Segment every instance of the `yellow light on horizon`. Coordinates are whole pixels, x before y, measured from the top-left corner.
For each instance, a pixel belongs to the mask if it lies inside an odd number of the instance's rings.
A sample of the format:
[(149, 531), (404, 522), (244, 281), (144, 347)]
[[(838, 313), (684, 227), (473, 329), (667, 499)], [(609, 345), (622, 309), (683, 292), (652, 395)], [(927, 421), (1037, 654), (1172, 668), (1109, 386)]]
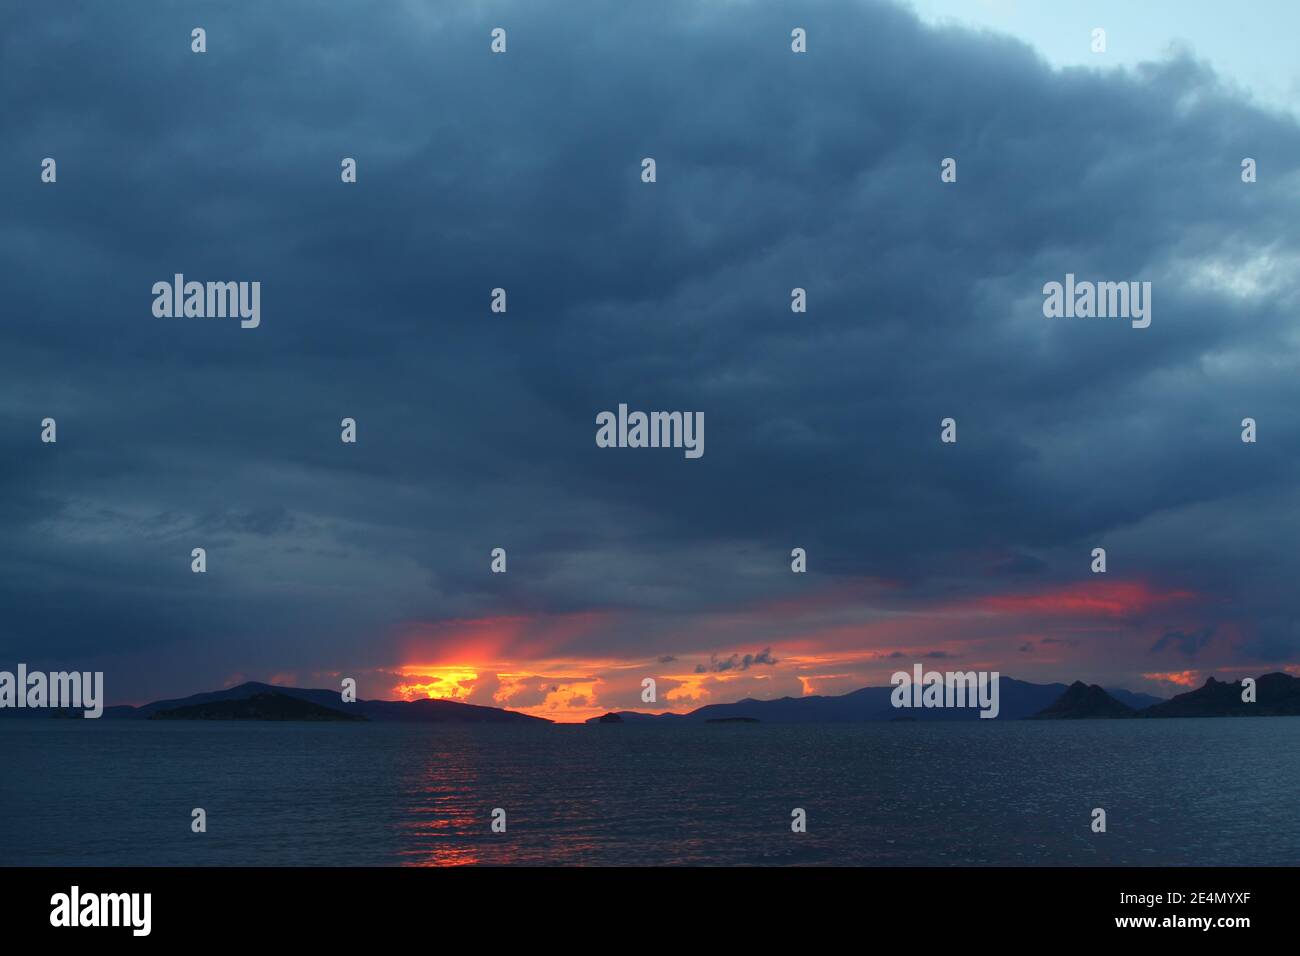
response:
[(479, 676), (477, 669), (465, 666), (440, 666), (436, 667), (403, 668), (403, 675), (425, 679), (402, 683), (393, 689), (399, 697), (408, 701), (420, 698), (457, 700), (467, 698)]

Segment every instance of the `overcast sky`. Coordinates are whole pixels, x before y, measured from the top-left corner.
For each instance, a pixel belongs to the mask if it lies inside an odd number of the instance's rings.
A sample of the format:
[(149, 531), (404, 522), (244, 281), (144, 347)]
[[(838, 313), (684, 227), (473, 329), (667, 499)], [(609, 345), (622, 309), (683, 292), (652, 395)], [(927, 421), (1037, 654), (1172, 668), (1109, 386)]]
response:
[[(0, 667), (103, 670), (111, 702), (142, 702), (259, 678), (328, 688), (353, 675), (364, 697), (430, 692), (568, 719), (640, 704), (641, 678), (658, 678), (661, 706), (856, 689), (920, 660), (948, 670), (990, 669), (1031, 681), (1082, 679), (1169, 695), (1204, 679), (1300, 668), (1297, 616), (1300, 131), (1286, 98), (1295, 92), (1294, 4), (1179, 4), (1180, 47), (1149, 17), (1093, 16), (1062, 4), (973, 4), (954, 21), (950, 3), (837, 1), (794, 3), (557, 3), (11, 4), (0, 17), (0, 283)], [(153, 316), (151, 286), (178, 273), (195, 280), (261, 281), (261, 323)], [(1152, 322), (1044, 318), (1042, 286), (1065, 278), (1152, 282)], [(597, 448), (595, 415), (618, 408), (704, 412), (705, 451)], [(1091, 26), (1108, 28), (1108, 54), (1089, 52)], [(340, 442), (341, 418), (357, 419), (358, 443)], [(957, 419), (957, 444), (940, 443), (942, 418)], [(488, 49), (495, 26), (509, 31), (504, 56)], [(790, 51), (793, 27), (808, 30), (808, 53)], [(791, 573), (793, 547), (807, 549), (808, 573)], [(208, 572), (191, 573), (192, 548), (207, 549)], [(190, 52), (193, 27), (207, 29), (207, 53)], [(1107, 573), (1090, 573), (1093, 548), (1107, 549)], [(508, 290), (508, 312), (489, 310), (494, 287)], [(807, 289), (808, 312), (790, 311), (793, 287)], [(495, 547), (507, 549), (508, 573), (488, 569)], [(957, 159), (957, 182), (940, 182), (942, 158)], [(358, 182), (341, 182), (342, 158), (357, 159)], [(1242, 443), (1242, 418), (1258, 420), (1258, 442)], [(57, 183), (41, 183), (43, 158), (57, 159)], [(657, 160), (657, 183), (641, 182), (642, 158)], [(1242, 158), (1257, 160), (1258, 182), (1242, 183)], [(40, 442), (45, 417), (57, 420), (57, 443)]]

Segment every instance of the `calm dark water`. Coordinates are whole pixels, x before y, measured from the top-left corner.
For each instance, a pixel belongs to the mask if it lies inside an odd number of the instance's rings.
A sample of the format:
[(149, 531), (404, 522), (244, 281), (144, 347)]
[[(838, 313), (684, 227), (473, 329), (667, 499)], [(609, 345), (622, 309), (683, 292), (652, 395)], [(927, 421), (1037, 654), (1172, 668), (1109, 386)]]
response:
[[(769, 725), (488, 727), (0, 720), (0, 864), (70, 865), (795, 864), (874, 865), (1259, 865), (1300, 863), (1300, 718), (1253, 719), (786, 726)], [(1107, 809), (1108, 833), (1095, 835), (1088, 827), (1093, 806)], [(193, 807), (208, 811), (208, 833), (189, 831)], [(808, 833), (791, 833), (791, 809), (807, 810)], [(490, 832), (492, 808), (506, 809), (507, 833)]]

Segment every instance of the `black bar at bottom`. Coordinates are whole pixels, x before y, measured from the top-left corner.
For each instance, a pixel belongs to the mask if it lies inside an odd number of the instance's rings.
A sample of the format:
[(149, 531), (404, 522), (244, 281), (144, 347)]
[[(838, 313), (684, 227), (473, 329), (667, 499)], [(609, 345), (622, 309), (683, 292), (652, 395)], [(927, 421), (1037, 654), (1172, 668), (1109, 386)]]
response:
[[(1296, 868), (1007, 869), (1003, 868), (827, 869), (684, 868), (556, 869), (474, 868), (408, 868), (0, 868), (0, 920), (7, 942), (34, 934), (52, 940), (75, 933), (81, 942), (111, 938), (223, 943), (373, 944), (387, 940), (411, 944), (495, 946), (508, 939), (575, 947), (621, 945), (658, 949), (715, 938), (733, 946), (746, 940), (775, 944), (774, 931), (781, 928), (826, 939), (847, 931), (860, 941), (969, 942), (1044, 930), (1074, 938), (1131, 936), (1148, 941), (1197, 935), (1229, 944), (1254, 931), (1286, 932), (1291, 929)], [(104, 898), (103, 894), (149, 894), (148, 936), (137, 935), (144, 922), (143, 896)], [(102, 921), (120, 926), (71, 926), (71, 922)]]

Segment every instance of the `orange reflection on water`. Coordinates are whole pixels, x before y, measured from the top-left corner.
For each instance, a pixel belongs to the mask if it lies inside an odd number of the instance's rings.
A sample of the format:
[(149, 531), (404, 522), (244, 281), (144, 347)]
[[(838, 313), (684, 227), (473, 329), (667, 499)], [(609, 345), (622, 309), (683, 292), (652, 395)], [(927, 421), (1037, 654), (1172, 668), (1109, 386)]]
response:
[[(406, 822), (400, 825), (403, 847), (397, 852), (403, 866), (451, 866), (472, 865), (482, 862), (480, 851), (471, 843), (475, 835), (482, 837), (482, 826), (478, 835), (472, 832), (477, 821), (471, 820), (468, 812), (451, 810), (449, 816), (439, 816), (430, 820)], [(432, 808), (414, 811), (418, 813), (438, 814), (443, 812)]]
[(409, 770), (402, 789), (405, 819), (398, 824), (400, 845), (398, 855), (405, 866), (444, 866), (467, 865), (482, 862), (479, 847), (483, 839), (490, 835), (488, 816), (473, 811), (479, 801), (470, 796), (477, 790), (478, 777), (475, 749), (467, 738), (455, 734), (457, 739), (431, 743), (443, 743), (426, 754), (423, 766)]
[[(400, 779), (396, 822), (397, 856), (401, 866), (418, 866), (582, 864), (596, 861), (606, 842), (616, 837), (617, 827), (627, 822), (610, 815), (604, 779), (574, 780), (557, 759), (564, 750), (549, 727), (479, 728), (471, 726), (412, 728), (410, 745), (397, 769)], [(503, 833), (492, 832), (492, 812), (498, 807), (505, 809), (507, 830)]]

